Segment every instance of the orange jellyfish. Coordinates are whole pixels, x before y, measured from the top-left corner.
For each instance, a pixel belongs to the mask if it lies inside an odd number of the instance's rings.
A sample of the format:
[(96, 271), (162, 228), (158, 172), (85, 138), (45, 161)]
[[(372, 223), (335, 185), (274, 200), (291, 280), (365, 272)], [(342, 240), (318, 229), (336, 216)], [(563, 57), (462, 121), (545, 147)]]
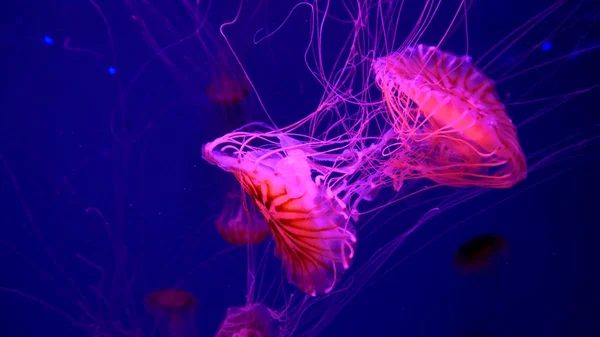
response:
[(170, 337), (191, 337), (196, 336), (194, 315), (197, 307), (197, 301), (191, 293), (178, 289), (163, 289), (151, 293), (147, 295), (144, 301), (146, 310), (153, 318), (155, 325), (161, 336)]
[(381, 90), (391, 118), (391, 123), (400, 141), (407, 151), (393, 163), (398, 170), (420, 178), (427, 178), (444, 185), (460, 187), (475, 186), (494, 188), (509, 188), (525, 178), (527, 169), (525, 157), (519, 143), (516, 129), (507, 115), (504, 104), (500, 100), (493, 81), (473, 65), (470, 58), (454, 55), (430, 46), (419, 45), (376, 59), (373, 65), (377, 84)]
[(216, 228), (224, 239), (228, 242), (235, 245), (250, 245), (257, 244), (265, 240), (270, 234), (269, 228), (263, 219), (256, 213), (253, 205), (246, 203), (246, 194), (242, 191), (243, 194), (233, 192), (228, 194), (226, 203), (221, 213), (216, 222)]
[(215, 337), (280, 337), (280, 328), (277, 321), (273, 319), (273, 317), (269, 309), (262, 304), (255, 303), (240, 307), (231, 307), (227, 309), (226, 317), (221, 324)]
[(482, 234), (471, 239), (460, 246), (455, 255), (454, 262), (456, 269), (465, 274), (476, 272), (480, 272), (488, 270), (497, 262), (502, 259), (506, 259), (508, 252), (508, 241), (499, 235), (489, 234)]
[(205, 160), (225, 170), (233, 173), (265, 219), (276, 243), (275, 252), (276, 256), (281, 259), (286, 272), (288, 281), (312, 296), (330, 292), (333, 288), (342, 272), (349, 268), (353, 256), (356, 238), (344, 205), (326, 185), (320, 183), (320, 178), (313, 179), (309, 157), (296, 145), (287, 150), (281, 148), (271, 150), (249, 146), (249, 140), (256, 139), (268, 140), (267, 134), (244, 132), (233, 132), (205, 145), (203, 149), (203, 156)]

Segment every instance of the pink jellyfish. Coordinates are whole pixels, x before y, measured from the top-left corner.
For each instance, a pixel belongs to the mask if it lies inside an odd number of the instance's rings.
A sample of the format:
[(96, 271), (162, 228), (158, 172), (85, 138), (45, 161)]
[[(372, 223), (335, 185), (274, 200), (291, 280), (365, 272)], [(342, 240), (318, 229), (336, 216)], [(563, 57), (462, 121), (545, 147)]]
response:
[(212, 79), (206, 89), (206, 93), (208, 98), (219, 107), (223, 116), (225, 124), (229, 130), (236, 129), (249, 122), (251, 107), (245, 102), (250, 94), (250, 84), (241, 71), (231, 64), (231, 60), (227, 57), (225, 52), (221, 51), (217, 55), (213, 69)]
[(527, 170), (525, 158), (518, 139), (516, 130), (496, 92), (494, 82), (473, 65), (470, 58), (447, 53), (436, 47), (418, 45), (377, 59), (373, 65), (376, 76), (376, 81), (384, 96), (394, 129), (408, 151), (391, 163), (395, 168), (403, 173), (410, 172), (417, 177), (425, 177), (442, 184), (459, 187), (476, 186), (495, 188), (509, 188), (525, 178)]

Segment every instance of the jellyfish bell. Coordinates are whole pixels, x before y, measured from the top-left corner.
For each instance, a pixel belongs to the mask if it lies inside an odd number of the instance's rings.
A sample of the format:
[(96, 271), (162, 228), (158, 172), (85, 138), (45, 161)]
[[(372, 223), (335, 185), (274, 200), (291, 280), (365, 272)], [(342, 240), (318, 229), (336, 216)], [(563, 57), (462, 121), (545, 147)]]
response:
[(518, 140), (516, 128), (512, 123), (495, 89), (494, 82), (473, 65), (470, 58), (452, 54), (435, 47), (420, 44), (379, 58), (373, 64), (377, 84), (382, 92), (390, 114), (393, 126), (401, 142), (409, 143), (420, 150), (416, 151), (417, 162), (413, 168), (419, 175), (445, 185), (460, 187), (475, 186), (498, 188), (510, 188), (526, 177), (526, 160)]
[(263, 219), (255, 211), (253, 204), (246, 203), (246, 193), (237, 191), (228, 193), (226, 202), (221, 213), (216, 222), (216, 228), (224, 239), (228, 242), (235, 245), (250, 245), (257, 244), (265, 240), (270, 234), (269, 228)]
[(196, 337), (195, 316), (198, 304), (193, 294), (183, 290), (171, 288), (172, 289), (164, 289), (155, 291), (148, 294), (144, 300), (146, 311), (152, 316), (156, 328), (162, 337)]
[[(211, 131), (218, 130), (219, 134), (232, 131), (249, 122), (250, 111), (254, 101), (249, 98), (252, 89), (237, 61), (243, 58), (239, 54), (235, 57), (221, 35), (218, 26), (225, 19), (221, 16), (230, 14), (227, 9), (231, 4), (213, 6), (213, 1), (198, 3), (193, 7), (185, 1), (168, 2), (151, 0), (128, 0), (124, 2), (129, 9), (134, 25), (138, 26), (142, 38), (152, 52), (149, 59), (138, 72), (132, 85), (147, 72), (151, 71), (158, 65), (166, 67), (172, 78), (172, 83), (164, 85), (169, 88), (176, 88), (173, 104), (182, 104), (188, 109), (190, 104), (198, 114), (203, 125), (211, 125)], [(219, 127), (213, 126), (212, 119), (216, 120)], [(238, 39), (244, 34), (238, 33), (229, 35), (239, 35)], [(165, 95), (169, 91), (163, 90), (161, 96)]]
[(206, 88), (206, 95), (218, 108), (223, 116), (224, 122), (228, 131), (236, 129), (250, 122), (250, 112), (252, 108), (251, 102), (248, 102), (251, 87), (248, 81), (233, 58), (227, 56), (225, 51), (220, 51), (217, 56), (218, 60), (213, 68), (210, 81)]
[(482, 234), (472, 238), (460, 246), (456, 252), (454, 258), (454, 265), (457, 270), (463, 274), (478, 273), (490, 271), (496, 265), (500, 262), (506, 260), (508, 256), (508, 248), (509, 244), (507, 240), (501, 236), (496, 234)]
[[(281, 260), (286, 271), (288, 281), (310, 295), (326, 293), (332, 290), (338, 278), (350, 265), (353, 256), (356, 239), (352, 225), (343, 203), (326, 184), (321, 184), (319, 176), (313, 179), (310, 160), (305, 152), (298, 146), (270, 149), (250, 146), (249, 142), (256, 139), (269, 140), (268, 134), (234, 132), (205, 145), (203, 149), (203, 156), (207, 161), (233, 173), (265, 219), (276, 243), (275, 253)], [(272, 147), (275, 140), (268, 143)]]
[(163, 309), (171, 311), (188, 310), (190, 309), (195, 310), (198, 304), (193, 294), (183, 290), (171, 288), (172, 289), (163, 289), (152, 292), (146, 296), (145, 303), (148, 307), (148, 310), (155, 308)]
[(216, 104), (223, 106), (229, 106), (238, 104), (244, 100), (248, 95), (250, 91), (249, 84), (246, 79), (230, 67), (223, 64), (218, 64), (215, 68), (211, 81), (207, 87), (206, 92), (208, 97)]

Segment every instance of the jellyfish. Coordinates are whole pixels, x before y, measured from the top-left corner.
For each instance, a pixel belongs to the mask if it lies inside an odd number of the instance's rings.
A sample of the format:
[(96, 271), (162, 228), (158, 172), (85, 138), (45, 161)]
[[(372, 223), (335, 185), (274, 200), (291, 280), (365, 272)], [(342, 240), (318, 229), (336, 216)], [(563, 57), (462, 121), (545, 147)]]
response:
[(237, 104), (244, 100), (249, 95), (249, 85), (245, 79), (245, 78), (234, 72), (234, 71), (223, 65), (217, 65), (213, 75), (213, 77), (206, 90), (207, 96), (216, 104), (223, 106), (228, 106)]
[(392, 163), (398, 170), (422, 178), (428, 178), (441, 184), (458, 187), (477, 186), (496, 188), (510, 188), (526, 177), (527, 168), (525, 158), (518, 139), (516, 130), (496, 92), (494, 82), (472, 64), (470, 57), (455, 55), (430, 46), (420, 44), (376, 59), (373, 65), (377, 84), (381, 90), (389, 111), (391, 123), (405, 149)]
[[(401, 8), (407, 8), (400, 2), (368, 1), (358, 6), (335, 6), (323, 8), (314, 3), (312, 7), (319, 16), (319, 20), (310, 20), (314, 16), (309, 13), (307, 23), (310, 27), (310, 41), (305, 48), (301, 46), (304, 53), (295, 57), (286, 53), (274, 60), (266, 60), (261, 52), (254, 53), (247, 63), (241, 62), (251, 70), (251, 76), (263, 77), (259, 89), (261, 95), (272, 95), (265, 102), (265, 111), (273, 112), (274, 127), (279, 121), (276, 115), (302, 119), (298, 122), (301, 126), (292, 130), (286, 127), (270, 133), (254, 132), (237, 132), (227, 135), (225, 139), (214, 142), (204, 148), (205, 159), (235, 174), (247, 190), (252, 192), (253, 201), (265, 219), (269, 220), (269, 230), (274, 233), (276, 250), (284, 264), (284, 269), (293, 281), (304, 291), (314, 294), (329, 291), (352, 260), (356, 238), (352, 226), (368, 229), (389, 223), (396, 232), (392, 234), (387, 231), (381, 238), (384, 243), (379, 244), (375, 236), (360, 231), (360, 238), (369, 238), (369, 245), (364, 245), (361, 252), (365, 258), (352, 268), (350, 277), (344, 277), (334, 290), (323, 296), (311, 299), (306, 296), (280, 297), (283, 301), (307, 303), (297, 309), (298, 314), (288, 320), (290, 328), (304, 323), (293, 336), (317, 336), (352, 299), (360, 291), (373, 284), (386, 273), (378, 274), (384, 266), (397, 265), (393, 254), (403, 242), (422, 222), (418, 222), (407, 231), (400, 229), (398, 223), (408, 223), (411, 217), (402, 217), (402, 221), (387, 221), (381, 217), (397, 217), (388, 212), (404, 208), (398, 203), (391, 204), (376, 218), (357, 224), (358, 218), (353, 215), (353, 204), (347, 195), (359, 191), (358, 198), (368, 201), (377, 198), (381, 200), (387, 197), (385, 191), (377, 197), (377, 186), (381, 186), (382, 178), (370, 179), (372, 170), (379, 170), (379, 165), (393, 164), (385, 167), (392, 174), (426, 177), (451, 185), (461, 186), (484, 182), (488, 187), (494, 181), (501, 182), (500, 174), (520, 171), (511, 169), (509, 163), (501, 164), (502, 159), (510, 160), (512, 156), (501, 153), (507, 148), (486, 151), (487, 144), (473, 135), (475, 128), (460, 127), (451, 123), (444, 124), (443, 113), (438, 114), (419, 106), (428, 104), (409, 98), (407, 89), (388, 93), (388, 105), (393, 106), (392, 98), (401, 97), (407, 101), (391, 113), (389, 107), (378, 101), (373, 103), (371, 93), (372, 83), (366, 61), (372, 59), (372, 55), (383, 55), (380, 49), (395, 50), (394, 45), (412, 45), (423, 33), (430, 36), (440, 35), (436, 28), (441, 26), (431, 20), (447, 11), (435, 11), (436, 2), (424, 2), (424, 9), (408, 41), (401, 41), (401, 34), (385, 34), (389, 32), (404, 31), (396, 29)], [(98, 135), (98, 144), (89, 144), (95, 146), (107, 146), (114, 150), (114, 159), (108, 164), (113, 169), (106, 169), (106, 165), (92, 165), (80, 173), (78, 182), (70, 184), (80, 192), (76, 201), (71, 199), (56, 204), (51, 197), (53, 190), (46, 191), (46, 183), (39, 186), (45, 193), (32, 193), (38, 189), (24, 188), (25, 198), (19, 198), (19, 202), (29, 199), (43, 206), (49, 203), (52, 207), (32, 207), (32, 212), (26, 211), (26, 218), (4, 227), (21, 231), (23, 220), (33, 222), (37, 219), (42, 230), (34, 229), (22, 236), (19, 231), (15, 237), (24, 237), (23, 251), (26, 258), (32, 257), (36, 260), (38, 254), (30, 249), (34, 238), (35, 246), (50, 252), (36, 263), (51, 270), (53, 274), (48, 277), (39, 272), (40, 268), (32, 268), (33, 273), (24, 275), (21, 279), (26, 280), (29, 275), (40, 277), (38, 290), (48, 289), (62, 298), (61, 288), (67, 288), (76, 311), (62, 316), (68, 319), (75, 317), (91, 336), (110, 335), (151, 335), (144, 328), (126, 319), (135, 315), (127, 304), (132, 289), (140, 289), (138, 281), (156, 281), (152, 275), (140, 275), (141, 265), (136, 263), (142, 256), (148, 258), (149, 266), (159, 265), (154, 256), (170, 256), (169, 246), (180, 247), (181, 241), (176, 239), (173, 246), (161, 235), (153, 243), (149, 225), (155, 223), (167, 233), (176, 232), (181, 226), (176, 225), (182, 217), (177, 214), (172, 219), (164, 220), (164, 214), (158, 217), (148, 211), (158, 207), (186, 214), (189, 206), (172, 197), (180, 189), (179, 180), (167, 180), (164, 171), (154, 171), (157, 165), (148, 165), (146, 154), (157, 154), (163, 159), (168, 154), (183, 160), (190, 158), (179, 158), (184, 153), (194, 157), (193, 151), (185, 151), (194, 139), (185, 139), (185, 143), (164, 142), (163, 132), (145, 132), (152, 127), (178, 125), (177, 128), (162, 127), (161, 131), (168, 132), (175, 140), (186, 132), (198, 134), (198, 124), (181, 122), (182, 113), (154, 113), (155, 108), (160, 111), (164, 103), (165, 112), (173, 112), (171, 101), (181, 96), (195, 100), (198, 93), (205, 88), (206, 68), (215, 69), (212, 59), (215, 43), (205, 37), (205, 27), (222, 23), (215, 14), (238, 10), (222, 2), (197, 3), (193, 5), (188, 1), (163, 2), (148, 0), (141, 1), (131, 0), (126, 2), (127, 7), (135, 7), (133, 20), (142, 28), (142, 35), (132, 36), (131, 31), (119, 29), (122, 25), (115, 26), (113, 33), (109, 29), (106, 36), (118, 39), (109, 51), (118, 59), (127, 55), (128, 62), (121, 64), (117, 78), (122, 74), (134, 74), (135, 69), (124, 69), (128, 65), (141, 69), (134, 79), (127, 78), (126, 88), (119, 94), (119, 109), (112, 109), (113, 103), (107, 110), (96, 106), (99, 100), (89, 100), (88, 110), (95, 108), (103, 113), (86, 114), (88, 118), (95, 118), (89, 122), (73, 125), (63, 123), (62, 127), (83, 135)], [(52, 247), (62, 253), (64, 248), (72, 248), (75, 253), (81, 245), (90, 250), (93, 255), (101, 255), (97, 246), (88, 244), (97, 242), (100, 235), (90, 235), (88, 240), (84, 237), (90, 230), (88, 225), (82, 232), (80, 219), (64, 210), (73, 208), (77, 215), (81, 207), (87, 207), (95, 201), (102, 204), (97, 206), (107, 210), (109, 214), (114, 214), (112, 221), (99, 221), (104, 234), (112, 240), (109, 252), (114, 252), (118, 259), (106, 269), (96, 268), (100, 271), (97, 284), (87, 285), (88, 278), (79, 271), (68, 276), (47, 246), (53, 246), (57, 232), (61, 238), (69, 238), (68, 234), (76, 235), (73, 243), (61, 240), (59, 246)], [(309, 72), (316, 77), (319, 84), (318, 90), (323, 89), (323, 98), (315, 108), (317, 113), (304, 120), (305, 111), (300, 111), (298, 102), (282, 94), (276, 94), (276, 85), (269, 87), (270, 82), (291, 83), (304, 81), (306, 77), (296, 77), (302, 73), (303, 60)], [(397, 147), (390, 162), (373, 160), (360, 145), (358, 153), (351, 149), (351, 144), (338, 140), (354, 137), (354, 132), (377, 137), (385, 133), (387, 127), (394, 129), (393, 136), (389, 140)], [(42, 152), (24, 157), (19, 155), (24, 150), (9, 143), (4, 150), (14, 157), (26, 180), (36, 183), (35, 175), (47, 174), (44, 163), (49, 159)], [(11, 120), (6, 125), (7, 129), (18, 130), (32, 140), (39, 139), (40, 130), (32, 129), (26, 121), (15, 123)], [(359, 170), (347, 170), (338, 163), (343, 162), (346, 148), (351, 157), (359, 153), (366, 160), (357, 160), (356, 164), (363, 164)], [(301, 129), (308, 130), (305, 142), (283, 144), (280, 134), (293, 132), (300, 133)], [(60, 142), (61, 153), (68, 154), (63, 169), (68, 170), (81, 151), (69, 152), (71, 141), (68, 146)], [(258, 51), (266, 45), (257, 41), (267, 34), (258, 34), (257, 29), (248, 29), (246, 25), (236, 24), (241, 29), (257, 33), (256, 39), (244, 41)], [(129, 51), (142, 46), (135, 42), (143, 39), (151, 48), (153, 55), (140, 55)], [(81, 107), (73, 106), (74, 109), (64, 109), (65, 120), (79, 121)], [(286, 50), (298, 45), (299, 41), (285, 37), (271, 39), (286, 43), (276, 48)], [(164, 67), (157, 64), (160, 60), (175, 74), (173, 84), (165, 82)], [(561, 28), (543, 32), (545, 40), (559, 31), (564, 31), (572, 22), (562, 21)], [(212, 34), (220, 41), (226, 40), (234, 23), (227, 23), (222, 35)], [(219, 10), (203, 15), (205, 5), (228, 6), (223, 11)], [(268, 105), (278, 96), (288, 109), (282, 110)], [(273, 77), (260, 72), (262, 62), (265, 68), (282, 70)], [(109, 17), (106, 23), (119, 22), (128, 16), (113, 12), (115, 18)], [(370, 115), (387, 119), (391, 123), (376, 125), (377, 120), (366, 120)], [(573, 138), (558, 145), (562, 148), (579, 146)], [(349, 174), (358, 171), (360, 185), (348, 180)], [(319, 143), (325, 144), (326, 150), (313, 152), (309, 151)], [(305, 90), (306, 102), (310, 102), (319, 97), (310, 97), (312, 90)], [(184, 268), (169, 263), (165, 265), (185, 274)], [(206, 241), (200, 241), (198, 252), (210, 247)], [(150, 247), (149, 251), (136, 252), (132, 250), (139, 246)], [(570, 165), (579, 165), (578, 156), (571, 156)], [(464, 2), (460, 0), (459, 12), (467, 13)], [(80, 279), (80, 286), (74, 286), (70, 276)], [(218, 268), (209, 274), (214, 278), (224, 268)], [(419, 117), (418, 121), (404, 124), (403, 120), (410, 121), (410, 117)], [(569, 12), (557, 13), (565, 19), (572, 16)], [(202, 170), (198, 175), (205, 181), (210, 180)], [(267, 35), (282, 34), (290, 29), (276, 29), (279, 31)], [(264, 282), (266, 288), (287, 288), (275, 283), (275, 287), (268, 287), (269, 283)], [(19, 272), (8, 272), (4, 274), (23, 275), (20, 269), (15, 269)], [(50, 234), (49, 240), (44, 240), (40, 232)], [(60, 98), (60, 102), (71, 102), (68, 96)], [(88, 139), (82, 138), (76, 144), (87, 144)], [(327, 159), (324, 151), (337, 154)], [(145, 127), (132, 129), (126, 125), (131, 124)], [(132, 264), (135, 268), (135, 273), (126, 271)], [(170, 275), (170, 271), (160, 270), (160, 275)], [(27, 259), (13, 264), (22, 267)], [(193, 204), (195, 214), (204, 213), (197, 211), (198, 204)], [(42, 134), (57, 131), (52, 129), (42, 130)], [(130, 326), (133, 330), (122, 333), (122, 329)], [(236, 13), (222, 13), (230, 19)], [(278, 268), (274, 268), (275, 277), (280, 277)], [(260, 245), (248, 249), (271, 248)], [(250, 7), (244, 2), (244, 9), (240, 8), (241, 13)], [(166, 187), (173, 187), (172, 193), (166, 193)], [(190, 254), (191, 260), (198, 260), (196, 254)], [(213, 125), (202, 118), (202, 125)], [(99, 125), (110, 125), (111, 128), (98, 128)], [(131, 240), (135, 244), (129, 247), (125, 244)], [(349, 29), (338, 29), (340, 23)], [(250, 146), (251, 142), (260, 142), (260, 145)], [(108, 308), (103, 307), (105, 300), (109, 301)], [(374, 108), (382, 110), (381, 114), (375, 113)], [(343, 45), (338, 51), (336, 41)], [(16, 99), (14, 106), (23, 105)], [(100, 22), (95, 16), (90, 22)], [(269, 308), (279, 308), (269, 302)], [(72, 94), (74, 90), (60, 90)], [(43, 140), (39, 148), (45, 150)], [(273, 27), (275, 22), (270, 21), (268, 26)], [(487, 158), (481, 154), (493, 153)], [(11, 213), (17, 207), (8, 207)], [(122, 317), (125, 323), (117, 325)], [(581, 118), (568, 119), (581, 122)], [(144, 235), (143, 245), (138, 244)], [(312, 1), (301, 4), (310, 6)], [(539, 143), (550, 145), (547, 140)], [(283, 17), (280, 12), (274, 17)], [(58, 85), (67, 85), (65, 80)], [(286, 311), (285, 319), (291, 316)], [(479, 38), (468, 42), (479, 42)], [(469, 130), (465, 134), (459, 129)], [(392, 323), (392, 330), (398, 324)], [(229, 267), (240, 266), (232, 263)], [(54, 181), (54, 177), (50, 177), (48, 181)], [(565, 0), (560, 3), (573, 3)], [(133, 176), (141, 179), (128, 179)], [(512, 45), (515, 40), (507, 41)], [(559, 120), (564, 116), (561, 111)], [(81, 288), (86, 294), (79, 293)], [(537, 84), (540, 78), (534, 78)], [(125, 237), (125, 233), (134, 235)], [(399, 288), (391, 291), (403, 291)], [(527, 25), (528, 32), (532, 25)], [(62, 223), (64, 228), (57, 228)], [(464, 181), (471, 178), (475, 181)], [(83, 14), (91, 12), (87, 9)], [(341, 56), (336, 59), (334, 54)], [(122, 312), (115, 316), (116, 311)], [(511, 181), (510, 176), (505, 179)]]
[(221, 55), (220, 60), (215, 66), (213, 71), (212, 78), (206, 89), (206, 93), (209, 99), (219, 107), (225, 119), (225, 122), (230, 131), (238, 128), (248, 123), (249, 108), (243, 105), (243, 101), (247, 98), (250, 92), (250, 85), (246, 79), (234, 66), (230, 65), (223, 52), (218, 54)]
[(147, 295), (144, 302), (146, 310), (153, 318), (155, 325), (161, 336), (168, 337), (191, 337), (196, 336), (194, 315), (198, 304), (192, 293), (178, 289), (164, 289), (155, 291)]
[(244, 132), (233, 132), (203, 146), (203, 159), (233, 174), (251, 198), (265, 220), (276, 242), (275, 253), (281, 260), (286, 271), (288, 281), (303, 291), (313, 296), (331, 291), (342, 272), (348, 269), (354, 254), (355, 234), (344, 204), (328, 186), (322, 183), (322, 176), (312, 177), (311, 162), (306, 153), (298, 143), (274, 150), (249, 146), (248, 141), (254, 139), (268, 139), (267, 134)]
[(254, 303), (241, 307), (231, 307), (227, 309), (226, 317), (221, 324), (215, 337), (280, 337), (280, 328), (277, 321), (273, 317), (270, 310), (264, 304)]
[(256, 212), (253, 205), (246, 203), (246, 195), (242, 190), (243, 195), (238, 192), (232, 192), (228, 194), (226, 203), (221, 213), (216, 222), (216, 228), (224, 239), (228, 242), (235, 245), (250, 245), (257, 244), (263, 241), (269, 236), (270, 232), (268, 227), (265, 222)]
[(455, 255), (454, 262), (455, 266), (460, 272), (465, 273), (480, 272), (489, 270), (493, 265), (501, 259), (506, 259), (508, 252), (508, 241), (500, 235), (492, 234), (481, 234), (469, 240), (460, 246)]

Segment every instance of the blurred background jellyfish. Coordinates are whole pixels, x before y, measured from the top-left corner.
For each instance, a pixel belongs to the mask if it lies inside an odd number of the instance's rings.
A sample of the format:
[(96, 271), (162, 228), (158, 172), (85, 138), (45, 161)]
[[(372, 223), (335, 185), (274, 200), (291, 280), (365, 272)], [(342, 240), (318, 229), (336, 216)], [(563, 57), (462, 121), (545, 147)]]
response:
[(152, 317), (160, 336), (167, 337), (188, 337), (197, 336), (195, 321), (196, 310), (198, 303), (192, 294), (183, 290), (177, 289), (161, 289), (153, 292), (147, 295), (144, 301), (146, 310)]
[[(212, 79), (206, 90), (207, 90), (207, 96), (215, 103), (223, 106), (236, 105), (243, 101), (249, 95), (249, 86), (245, 78), (241, 78), (230, 72), (229, 68), (221, 70), (219, 69)], [(245, 120), (240, 126), (248, 123), (249, 121)], [(219, 64), (216, 68), (220, 68), (224, 67)]]
[(488, 271), (495, 266), (498, 262), (506, 260), (508, 253), (508, 242), (502, 236), (494, 234), (482, 234), (472, 238), (460, 246), (456, 252), (454, 259), (455, 268), (464, 274)]
[(272, 316), (271, 312), (267, 307), (262, 304), (250, 304), (243, 307), (232, 307), (227, 309), (226, 315), (215, 337), (281, 337), (278, 322)]
[(247, 196), (236, 191), (228, 194), (220, 215), (216, 221), (216, 227), (219, 232), (225, 241), (235, 245), (252, 245), (260, 243), (266, 239), (270, 234), (269, 228), (262, 217), (258, 215), (253, 204), (246, 202)]
[(206, 89), (206, 93), (209, 99), (222, 109), (224, 115), (225, 125), (230, 129), (226, 131), (230, 131), (236, 129), (250, 122), (251, 120), (250, 112), (252, 108), (250, 104), (244, 104), (250, 94), (251, 89), (249, 83), (242, 72), (236, 67), (232, 67), (232, 62), (228, 60), (226, 52), (221, 52), (223, 61), (217, 62), (211, 80)]

